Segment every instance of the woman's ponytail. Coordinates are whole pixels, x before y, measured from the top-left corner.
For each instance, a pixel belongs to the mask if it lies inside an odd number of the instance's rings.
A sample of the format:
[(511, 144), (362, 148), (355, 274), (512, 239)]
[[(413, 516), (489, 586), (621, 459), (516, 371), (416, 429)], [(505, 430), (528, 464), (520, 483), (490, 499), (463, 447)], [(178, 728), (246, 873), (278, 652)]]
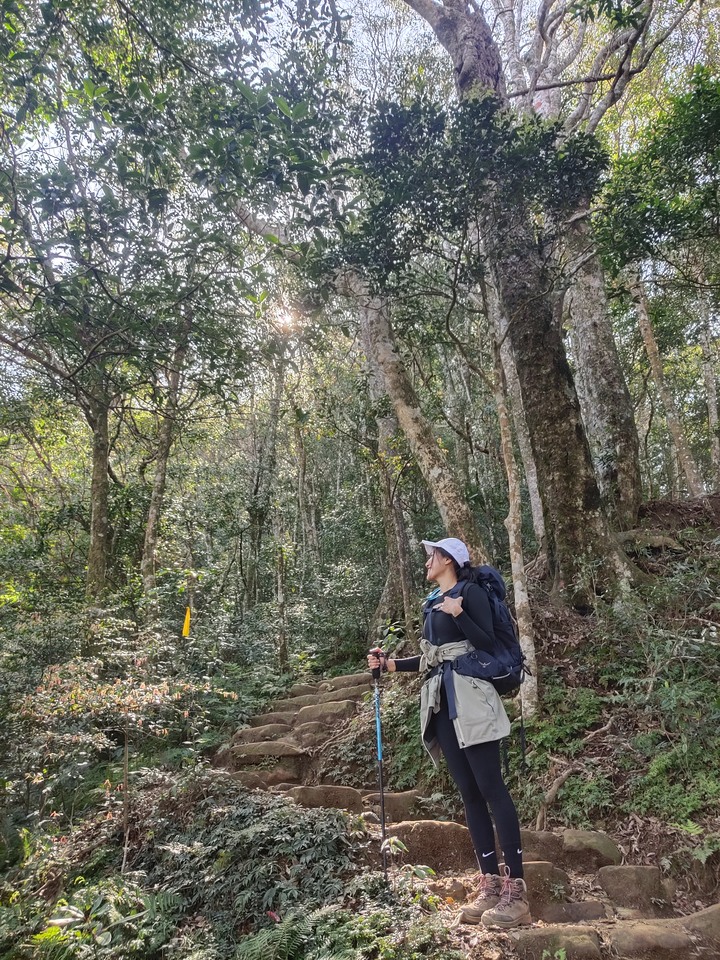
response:
[(456, 574), (458, 581), (471, 581), (473, 577), (471, 564), (467, 562), (460, 566), (456, 563)]

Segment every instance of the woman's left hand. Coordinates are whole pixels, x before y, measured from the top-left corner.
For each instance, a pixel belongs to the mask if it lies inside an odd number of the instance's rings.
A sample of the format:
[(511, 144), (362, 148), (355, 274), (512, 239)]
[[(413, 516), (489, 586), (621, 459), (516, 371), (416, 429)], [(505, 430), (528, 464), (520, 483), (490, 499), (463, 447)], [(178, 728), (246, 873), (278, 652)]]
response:
[(453, 597), (445, 596), (442, 601), (442, 602), (433, 606), (433, 610), (437, 610), (455, 617), (459, 616), (462, 612), (463, 601), (463, 597)]

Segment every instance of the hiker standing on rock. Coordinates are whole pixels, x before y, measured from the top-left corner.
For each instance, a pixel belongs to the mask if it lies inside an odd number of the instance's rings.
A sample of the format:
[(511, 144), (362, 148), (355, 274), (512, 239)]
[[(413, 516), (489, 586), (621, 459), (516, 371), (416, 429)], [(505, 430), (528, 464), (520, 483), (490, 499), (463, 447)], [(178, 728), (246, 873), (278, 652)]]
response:
[[(438, 585), (423, 604), (423, 635), (420, 644), (423, 655), (400, 659), (389, 658), (380, 650), (371, 651), (367, 658), (370, 670), (379, 668), (388, 672), (428, 670), (421, 696), (421, 737), (436, 766), (442, 753), (463, 800), (467, 823), (481, 872), (475, 900), (462, 910), (461, 920), (494, 928), (508, 928), (531, 923), (523, 866), (519, 819), (501, 772), (500, 741), (510, 733), (510, 724), (500, 696), (491, 682), (453, 672), (452, 661), (473, 649), (492, 653), (495, 646), (492, 612), (487, 591), (473, 581), (468, 548), (460, 539), (448, 538), (436, 542), (422, 541), (427, 554), (426, 577)], [(491, 815), (494, 819), (505, 863), (503, 878), (500, 874)]]

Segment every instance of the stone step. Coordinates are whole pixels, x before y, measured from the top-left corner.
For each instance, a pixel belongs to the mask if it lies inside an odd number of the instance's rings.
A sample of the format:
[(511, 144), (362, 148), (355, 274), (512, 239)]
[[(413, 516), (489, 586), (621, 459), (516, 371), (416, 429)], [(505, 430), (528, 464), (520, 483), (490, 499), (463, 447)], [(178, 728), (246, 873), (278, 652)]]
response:
[(349, 699), (358, 700), (371, 694), (371, 687), (366, 683), (359, 685), (355, 685), (341, 688), (337, 690), (332, 690), (320, 693), (318, 698), (319, 702), (333, 702), (342, 699)]
[(271, 706), (271, 712), (279, 712), (294, 711), (302, 707), (320, 703), (327, 703), (350, 699), (357, 700), (370, 693), (370, 688), (367, 684), (360, 686), (346, 687), (339, 690), (319, 691), (311, 695), (302, 695), (274, 702)]
[(352, 813), (361, 813), (363, 809), (363, 800), (361, 792), (353, 788), (328, 785), (321, 785), (317, 786), (298, 786), (290, 788), (284, 792), (290, 796), (300, 805), (311, 808), (319, 807), (340, 808)]
[(351, 718), (357, 711), (357, 704), (352, 700), (342, 700), (324, 703), (317, 703), (303, 707), (298, 712), (295, 719), (296, 724), (319, 721), (325, 723), (334, 723)]
[(582, 924), (592, 921), (608, 919), (609, 909), (603, 901), (592, 899), (545, 904), (539, 912), (533, 902), (533, 917), (537, 920), (542, 920), (545, 924), (563, 925)]
[(716, 960), (720, 955), (720, 903), (692, 915), (665, 919), (627, 920), (599, 923), (595, 926), (584, 924), (557, 926), (535, 926), (506, 931), (514, 950), (522, 960), (543, 960), (560, 955), (569, 960), (599, 960), (603, 957), (613, 957), (628, 960), (687, 960), (695, 957)]
[(506, 931), (509, 941), (517, 955), (523, 960), (548, 960), (548, 958), (562, 957), (566, 960), (601, 960), (600, 939), (597, 930), (591, 926), (579, 925), (569, 925), (560, 927), (529, 927)]
[[(564, 869), (593, 874), (602, 866), (619, 863), (622, 856), (614, 841), (602, 832), (569, 830), (554, 834), (546, 831), (540, 832), (521, 830), (524, 860), (551, 862)], [(477, 868), (469, 833), (465, 826), (448, 821), (424, 820), (410, 820), (394, 824), (393, 829), (409, 849), (409, 862), (423, 863), (440, 872), (448, 870), (461, 871)]]
[(622, 854), (612, 838), (603, 832), (567, 829), (556, 832), (523, 830), (521, 834), (524, 857), (529, 860), (543, 860), (552, 862), (562, 867), (576, 870), (580, 872), (593, 873), (603, 866), (621, 864)]
[(317, 686), (322, 690), (340, 690), (344, 688), (363, 685), (369, 689), (372, 683), (372, 678), (369, 670), (364, 672), (329, 678), (320, 682)]
[[(299, 805), (311, 807), (325, 806), (343, 808), (354, 813), (359, 813), (369, 809), (380, 816), (380, 794), (328, 783), (298, 788), (290, 793)], [(387, 792), (384, 797), (386, 822), (408, 820), (419, 796), (419, 791), (412, 790), (398, 793)], [(346, 803), (341, 802), (345, 797)]]
[(309, 750), (322, 746), (332, 734), (333, 730), (329, 725), (320, 721), (308, 721), (299, 724), (293, 728), (291, 737), (292, 741), (297, 743)]
[(304, 683), (300, 682), (293, 685), (288, 691), (288, 696), (292, 698), (299, 696), (310, 694), (314, 694), (317, 690), (317, 683)]
[(286, 711), (284, 712), (269, 712), (251, 717), (248, 722), (251, 727), (259, 727), (274, 724), (282, 724), (292, 726), (297, 716), (297, 711)]
[(272, 740), (252, 743), (237, 743), (230, 747), (227, 752), (230, 756), (234, 767), (258, 764), (269, 758), (293, 758), (304, 757), (308, 754), (302, 747), (285, 740)]
[(280, 763), (269, 769), (245, 769), (228, 774), (232, 779), (243, 784), (247, 789), (260, 789), (264, 790), (275, 789), (281, 784), (288, 788), (297, 785), (300, 780), (300, 773), (295, 767), (291, 768), (285, 763)]
[[(401, 822), (421, 818), (417, 811), (417, 802), (420, 797), (420, 792), (416, 790), (394, 793), (386, 792), (384, 796), (385, 815), (388, 822)], [(369, 792), (363, 791), (363, 801), (365, 806), (370, 808), (379, 815), (381, 809), (379, 792)]]
[(280, 700), (273, 702), (270, 706), (270, 712), (297, 712), (301, 707), (314, 704), (318, 702), (318, 693), (313, 693)]
[(388, 835), (397, 837), (407, 847), (408, 853), (403, 857), (407, 863), (427, 865), (437, 872), (457, 873), (472, 870), (477, 871), (478, 867), (467, 827), (448, 821), (416, 820), (418, 821), (403, 821), (391, 825), (388, 829)]
[(631, 919), (633, 915), (645, 917), (666, 917), (672, 913), (670, 902), (672, 898), (671, 891), (665, 888), (659, 867), (651, 865), (616, 865), (600, 867), (596, 876), (600, 885), (615, 906), (623, 909), (625, 918)]
[(256, 727), (248, 727), (238, 731), (233, 737), (231, 741), (232, 745), (239, 743), (250, 743), (280, 739), (289, 735), (291, 731), (291, 727), (286, 724), (274, 723)]

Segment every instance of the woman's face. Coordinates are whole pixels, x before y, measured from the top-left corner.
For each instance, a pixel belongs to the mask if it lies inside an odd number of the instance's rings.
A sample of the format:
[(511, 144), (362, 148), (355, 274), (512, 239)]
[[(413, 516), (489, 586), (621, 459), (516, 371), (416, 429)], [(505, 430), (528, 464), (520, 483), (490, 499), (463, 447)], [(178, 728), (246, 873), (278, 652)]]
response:
[(425, 566), (427, 580), (436, 580), (437, 577), (449, 561), (441, 554), (439, 550), (433, 550), (428, 556)]

